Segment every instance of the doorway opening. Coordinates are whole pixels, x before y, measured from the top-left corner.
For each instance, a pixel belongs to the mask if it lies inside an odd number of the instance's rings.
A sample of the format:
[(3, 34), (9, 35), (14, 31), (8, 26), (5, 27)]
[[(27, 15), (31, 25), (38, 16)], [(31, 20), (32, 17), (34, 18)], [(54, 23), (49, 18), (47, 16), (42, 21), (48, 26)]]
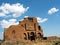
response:
[(30, 38), (31, 42), (33, 40), (35, 40), (35, 36), (34, 32), (31, 32), (30, 34)]
[(27, 40), (27, 36), (25, 32), (24, 35), (24, 39)]

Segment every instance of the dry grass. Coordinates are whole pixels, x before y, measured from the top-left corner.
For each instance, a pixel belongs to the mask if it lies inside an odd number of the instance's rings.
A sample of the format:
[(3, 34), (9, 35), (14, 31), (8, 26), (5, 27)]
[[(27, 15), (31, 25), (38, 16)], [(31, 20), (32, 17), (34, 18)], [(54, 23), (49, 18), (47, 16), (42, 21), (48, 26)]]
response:
[(16, 42), (15, 43), (9, 42), (2, 42), (1, 45), (56, 45), (57, 42), (60, 42), (60, 40), (39, 40), (41, 41), (36, 40), (38, 41), (28, 43)]

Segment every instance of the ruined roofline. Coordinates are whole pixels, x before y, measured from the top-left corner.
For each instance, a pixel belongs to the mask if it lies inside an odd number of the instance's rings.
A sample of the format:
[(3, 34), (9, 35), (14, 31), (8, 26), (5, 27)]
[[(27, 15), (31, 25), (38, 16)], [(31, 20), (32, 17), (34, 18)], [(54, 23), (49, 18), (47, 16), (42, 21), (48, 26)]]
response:
[(4, 28), (4, 32), (5, 31), (10, 28), (14, 26), (18, 26), (19, 24), (15, 25), (12, 25), (7, 28)]
[[(36, 17), (26, 17), (23, 19), (30, 18), (34, 18)], [(38, 18), (36, 18), (36, 19), (37, 19)]]
[[(12, 25), (7, 28), (4, 28), (4, 30), (6, 30), (11, 27), (14, 26), (20, 25), (18, 24), (16, 25)], [(23, 21), (27, 18), (36, 18), (34, 17), (26, 17), (22, 20), (20, 20)], [(19, 21), (19, 22), (20, 22), (20, 21)]]
[[(29, 20), (32, 19), (31, 22), (37, 22), (37, 18), (36, 17), (26, 17), (25, 18), (19, 21), (19, 24), (20, 22), (25, 22)], [(34, 21), (34, 20), (36, 20)], [(33, 20), (33, 21), (32, 21)]]
[(31, 16), (29, 17), (24, 17), (27, 18), (36, 18)]

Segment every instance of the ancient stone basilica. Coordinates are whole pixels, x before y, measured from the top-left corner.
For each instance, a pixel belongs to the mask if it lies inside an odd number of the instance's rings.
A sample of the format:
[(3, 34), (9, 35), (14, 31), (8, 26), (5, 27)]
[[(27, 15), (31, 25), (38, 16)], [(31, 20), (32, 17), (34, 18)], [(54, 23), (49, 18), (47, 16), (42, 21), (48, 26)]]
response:
[(41, 39), (43, 36), (43, 32), (40, 25), (38, 23), (36, 18), (34, 17), (26, 17), (28, 18), (24, 18), (24, 20), (18, 22), (20, 23), (17, 25), (11, 25), (9, 28), (5, 29), (4, 34), (4, 40), (7, 41), (23, 41), (21, 42), (26, 41), (38, 40), (36, 39), (40, 40), (41, 40)]

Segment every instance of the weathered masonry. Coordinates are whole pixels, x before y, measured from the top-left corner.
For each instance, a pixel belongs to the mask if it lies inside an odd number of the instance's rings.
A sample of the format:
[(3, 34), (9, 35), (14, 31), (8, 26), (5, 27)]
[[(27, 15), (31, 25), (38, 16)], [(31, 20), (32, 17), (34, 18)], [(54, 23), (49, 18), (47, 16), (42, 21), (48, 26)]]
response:
[(30, 41), (40, 39), (40, 41), (43, 36), (43, 32), (41, 28), (41, 26), (39, 26), (39, 25), (36, 18), (34, 17), (26, 17), (28, 18), (24, 18), (24, 20), (18, 22), (20, 23), (17, 25), (12, 25), (8, 28), (5, 30), (4, 35), (4, 40), (7, 41)]

